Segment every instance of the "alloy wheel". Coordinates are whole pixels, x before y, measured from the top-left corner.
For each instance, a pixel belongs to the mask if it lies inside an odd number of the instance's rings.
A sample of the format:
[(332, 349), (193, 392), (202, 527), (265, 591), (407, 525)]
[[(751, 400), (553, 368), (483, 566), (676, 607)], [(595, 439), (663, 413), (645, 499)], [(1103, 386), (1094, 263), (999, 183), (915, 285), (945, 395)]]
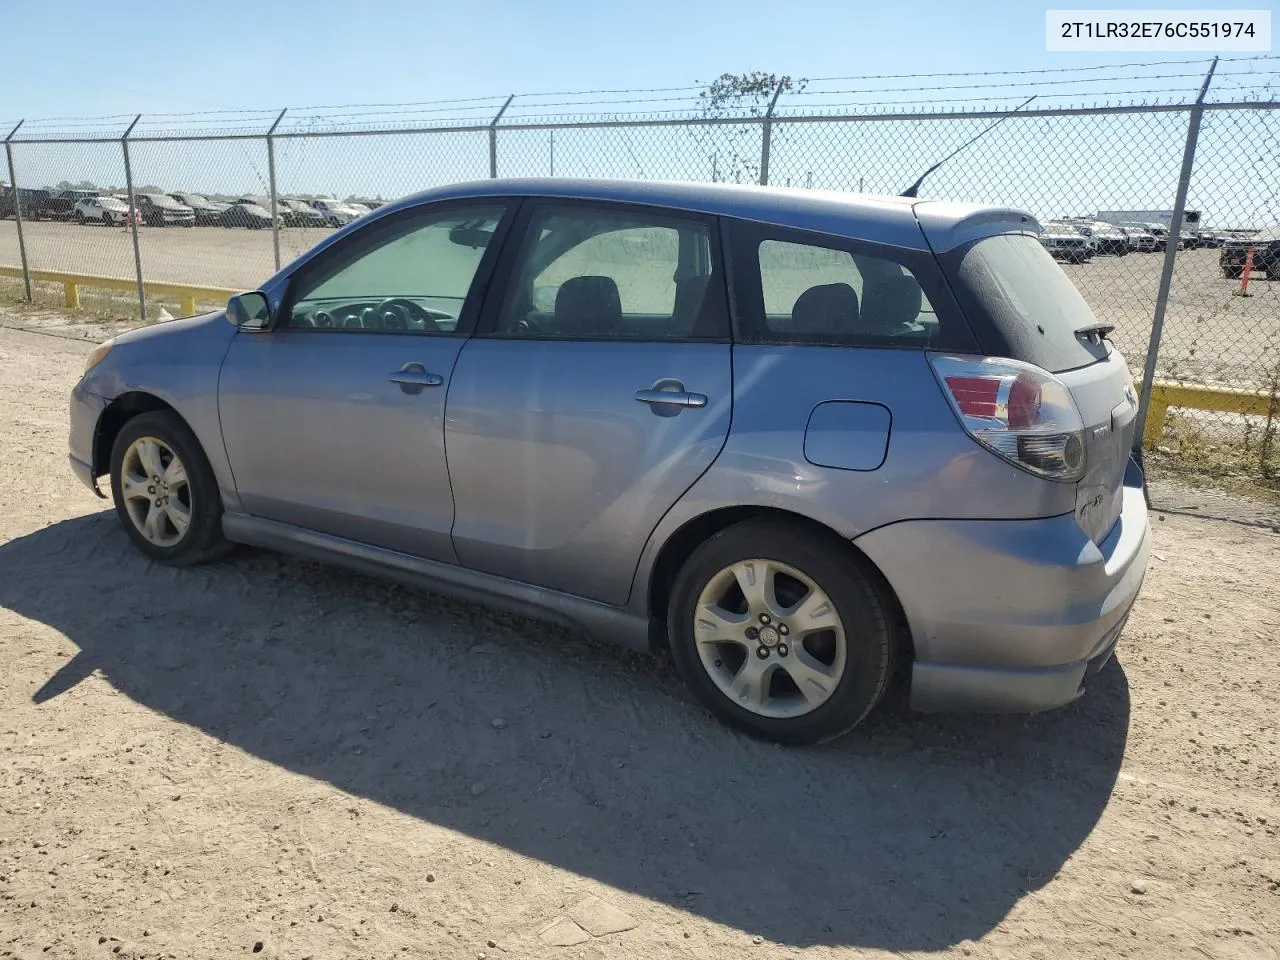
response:
[(763, 717), (790, 718), (810, 713), (829, 699), (842, 679), (848, 654), (846, 630), (834, 604), (814, 580), (797, 568), (769, 559), (747, 559), (725, 567), (709, 580), (699, 596), (694, 614), (693, 634), (699, 658), (709, 677), (727, 698), (746, 710)]
[(128, 514), (138, 532), (149, 542), (160, 547), (173, 547), (180, 543), (190, 527), (192, 516), (192, 500), (191, 487), (184, 464), (169, 445), (155, 437), (143, 436), (134, 441), (125, 452), (121, 468), (121, 494)]

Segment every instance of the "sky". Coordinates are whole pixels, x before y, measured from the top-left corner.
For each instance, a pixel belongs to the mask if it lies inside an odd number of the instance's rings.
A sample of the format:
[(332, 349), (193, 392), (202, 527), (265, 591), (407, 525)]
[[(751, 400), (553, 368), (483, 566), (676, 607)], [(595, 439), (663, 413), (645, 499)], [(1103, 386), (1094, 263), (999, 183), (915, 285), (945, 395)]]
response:
[[(0, 119), (423, 100), (501, 95), (512, 92), (682, 85), (709, 80), (719, 74), (757, 69), (800, 77), (995, 69), (1013, 70), (1169, 59), (1170, 55), (1046, 53), (1044, 9), (1108, 6), (1057, 0), (1050, 4), (1013, 0), (914, 0), (910, 4), (843, 0), (696, 0), (452, 0), (306, 0), (221, 0), (215, 3), (165, 0), (3, 0), (3, 33), (31, 41), (6, 45), (0, 60)], [(1274, 8), (1264, 0), (1186, 3), (1127, 0), (1112, 7)], [(99, 24), (81, 39), (72, 39), (73, 25)]]
[[(1044, 106), (1064, 105), (1058, 78), (1142, 73), (1141, 66), (1082, 75), (1077, 68), (1207, 59), (1210, 53), (1088, 54), (1045, 52), (1045, 4), (1016, 0), (915, 0), (910, 4), (840, 0), (780, 3), (775, 0), (612, 0), (480, 0), (218, 1), (110, 0), (111, 21), (96, 33), (119, 42), (9, 43), (0, 58), (0, 122), (28, 117), (25, 136), (41, 129), (35, 118), (58, 118), (78, 133), (80, 118), (111, 115), (118, 134), (137, 111), (145, 116), (134, 135), (165, 133), (163, 114), (252, 108), (261, 112), (244, 120), (263, 131), (280, 107), (291, 107), (281, 131), (318, 129), (335, 120), (315, 105), (381, 104), (489, 98), (470, 110), (485, 121), (506, 94), (691, 87), (725, 72), (761, 71), (810, 78), (989, 71), (1069, 71), (1026, 76)], [(1016, 118), (932, 177), (922, 195), (1017, 205), (1043, 218), (1106, 209), (1162, 209), (1171, 206), (1187, 121), (1180, 113), (1122, 117)], [(504, 131), (499, 136), (499, 174), (750, 180), (759, 156), (759, 126), (751, 127)], [(395, 197), (433, 185), (488, 176), (488, 136), (483, 132), (277, 140), (276, 165), (281, 194)], [(770, 183), (897, 193), (922, 170), (987, 125), (987, 120), (899, 121), (874, 124), (775, 125)], [(1215, 225), (1280, 220), (1273, 170), (1280, 153), (1280, 111), (1208, 117), (1190, 204), (1206, 208)], [(135, 182), (176, 190), (235, 195), (268, 193), (264, 142), (139, 143), (131, 148)], [(84, 180), (112, 187), (125, 183), (118, 143), (79, 145), (14, 144), (19, 182), (40, 187)], [(103, 21), (102, 0), (0, 0), (5, 35), (32, 38), (64, 34), (67, 24)], [(1163, 79), (1078, 86), (1083, 91), (1123, 90), (1149, 102), (1151, 86), (1186, 102), (1194, 98), (1204, 64), (1145, 67)], [(1252, 63), (1221, 66), (1216, 91), (1242, 90)], [(953, 107), (966, 105), (968, 78), (942, 79), (960, 88), (932, 94)], [(1199, 1), (1198, 9), (1271, 8), (1259, 0)], [(1123, 8), (1164, 8), (1174, 1), (1128, 0)], [(1102, 4), (1053, 0), (1054, 8), (1096, 8)], [(811, 95), (791, 101), (809, 108), (821, 102)], [(664, 109), (662, 102), (609, 109)], [(1280, 59), (1260, 67), (1279, 77)], [(831, 88), (866, 86), (854, 80)]]

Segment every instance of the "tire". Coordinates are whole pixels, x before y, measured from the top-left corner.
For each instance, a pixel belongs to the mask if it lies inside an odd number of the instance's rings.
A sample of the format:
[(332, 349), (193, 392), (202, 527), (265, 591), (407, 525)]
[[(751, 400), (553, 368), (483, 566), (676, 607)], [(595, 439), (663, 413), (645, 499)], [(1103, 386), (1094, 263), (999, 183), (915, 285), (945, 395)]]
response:
[[(854, 728), (879, 702), (891, 677), (896, 638), (893, 618), (879, 586), (836, 538), (778, 520), (752, 520), (725, 529), (696, 548), (678, 573), (667, 613), (670, 644), (676, 668), (694, 695), (717, 717), (755, 737), (791, 745), (813, 744), (834, 738)], [(734, 570), (759, 572), (762, 562), (775, 573), (775, 614), (766, 625), (745, 598)], [(799, 637), (796, 611), (809, 602), (819, 603), (817, 619), (834, 623), (840, 630), (812, 631), (790, 646), (786, 639)], [(730, 691), (749, 669), (755, 677), (765, 670), (764, 691), (750, 686), (736, 700)], [(694, 613), (725, 604), (726, 620), (711, 618)], [(707, 641), (707, 631), (730, 638), (723, 642)], [(802, 694), (796, 676), (803, 679), (811, 694)], [(810, 688), (806, 676), (820, 681)]]
[(1243, 272), (1243, 268), (1239, 266), (1229, 266), (1225, 265), (1221, 267), (1223, 277), (1227, 279), (1241, 279)]
[[(124, 531), (143, 554), (152, 560), (181, 568), (207, 561), (226, 552), (230, 546), (221, 534), (222, 502), (215, 477), (198, 440), (178, 415), (170, 411), (155, 411), (139, 415), (125, 423), (112, 446), (110, 475), (113, 500)], [(162, 468), (170, 469), (175, 458), (184, 469), (185, 483), (177, 479), (176, 472), (164, 487), (148, 482), (145, 467), (155, 468), (156, 459), (146, 455), (148, 442)], [(158, 491), (167, 492), (168, 503), (158, 510), (149, 498)], [(126, 484), (126, 476), (141, 477), (138, 482)], [(176, 519), (185, 513), (185, 530)], [(146, 520), (159, 517), (153, 528)], [(131, 490), (143, 495), (126, 498)], [(150, 528), (154, 535), (143, 532)]]
[(85, 218), (83, 212), (77, 210), (74, 214), (74, 218), (75, 222), (79, 225), (85, 225)]

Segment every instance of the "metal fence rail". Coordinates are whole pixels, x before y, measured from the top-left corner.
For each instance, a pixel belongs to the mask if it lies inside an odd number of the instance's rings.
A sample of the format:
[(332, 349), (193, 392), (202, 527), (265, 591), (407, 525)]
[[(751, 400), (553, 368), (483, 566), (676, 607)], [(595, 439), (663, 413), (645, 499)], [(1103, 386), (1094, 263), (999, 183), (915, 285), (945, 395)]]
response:
[[(10, 197), (0, 206), (0, 277), (21, 272), (22, 296), (61, 295), (70, 274), (130, 282), (137, 296), (131, 304), (113, 300), (111, 309), (149, 318), (160, 304), (191, 310), (195, 291), (248, 288), (316, 242), (333, 224), (305, 222), (286, 206), (287, 198), (391, 198), (439, 184), (496, 176), (578, 176), (719, 181), (897, 194), (932, 164), (998, 120), (1001, 124), (926, 180), (921, 196), (1018, 206), (1045, 220), (1113, 211), (1173, 211), (1167, 253), (1133, 252), (1063, 266), (1098, 315), (1117, 325), (1113, 339), (1143, 376), (1142, 417), (1156, 411), (1161, 421), (1148, 430), (1153, 468), (1239, 475), (1249, 481), (1280, 487), (1280, 283), (1255, 272), (1241, 295), (1241, 278), (1224, 275), (1217, 248), (1178, 242), (1208, 228), (1260, 229), (1280, 224), (1280, 102), (1206, 102), (1207, 76), (1199, 97), (1176, 104), (832, 114), (779, 108), (779, 90), (752, 114), (547, 118), (522, 115), (518, 98), (499, 99), (468, 117), (448, 122), (416, 121), (397, 129), (356, 127), (284, 110), (266, 111), (237, 126), (209, 131), (179, 130), (163, 118), (123, 117), (117, 130), (84, 133), (20, 123), (4, 138)], [(120, 194), (130, 206), (153, 190), (230, 199), (256, 196), (270, 219), (255, 230), (231, 229), (202, 220), (190, 231), (124, 219), (102, 226), (59, 211), (52, 220), (24, 190), (79, 188)], [(1202, 396), (1214, 398), (1205, 411), (1177, 405)], [(1198, 211), (1201, 220), (1183, 230), (1183, 211)]]

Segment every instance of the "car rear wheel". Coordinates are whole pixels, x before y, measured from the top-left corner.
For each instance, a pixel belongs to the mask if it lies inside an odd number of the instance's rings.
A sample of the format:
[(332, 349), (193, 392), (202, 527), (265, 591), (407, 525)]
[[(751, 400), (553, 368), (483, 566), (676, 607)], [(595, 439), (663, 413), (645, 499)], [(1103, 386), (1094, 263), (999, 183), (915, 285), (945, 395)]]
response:
[(85, 223), (85, 218), (83, 212), (77, 210), (74, 214), (74, 219), (77, 224), (82, 225)]
[(109, 212), (104, 212), (102, 216), (102, 222), (104, 226), (114, 226), (114, 217)]
[(1234, 266), (1224, 265), (1222, 268), (1222, 274), (1225, 279), (1241, 279), (1244, 270), (1239, 266)]
[(834, 738), (855, 727), (881, 699), (891, 673), (894, 644), (893, 623), (880, 588), (836, 540), (782, 521), (747, 521), (716, 534), (695, 550), (678, 573), (668, 612), (670, 643), (676, 667), (696, 697), (718, 717), (754, 736), (789, 744), (810, 744)]
[(215, 477), (197, 439), (177, 415), (167, 410), (141, 414), (124, 425), (114, 442), (111, 459), (111, 487), (115, 506), (125, 531), (143, 554), (152, 560), (176, 566), (190, 566), (213, 558), (230, 549), (221, 532), (222, 505)]

